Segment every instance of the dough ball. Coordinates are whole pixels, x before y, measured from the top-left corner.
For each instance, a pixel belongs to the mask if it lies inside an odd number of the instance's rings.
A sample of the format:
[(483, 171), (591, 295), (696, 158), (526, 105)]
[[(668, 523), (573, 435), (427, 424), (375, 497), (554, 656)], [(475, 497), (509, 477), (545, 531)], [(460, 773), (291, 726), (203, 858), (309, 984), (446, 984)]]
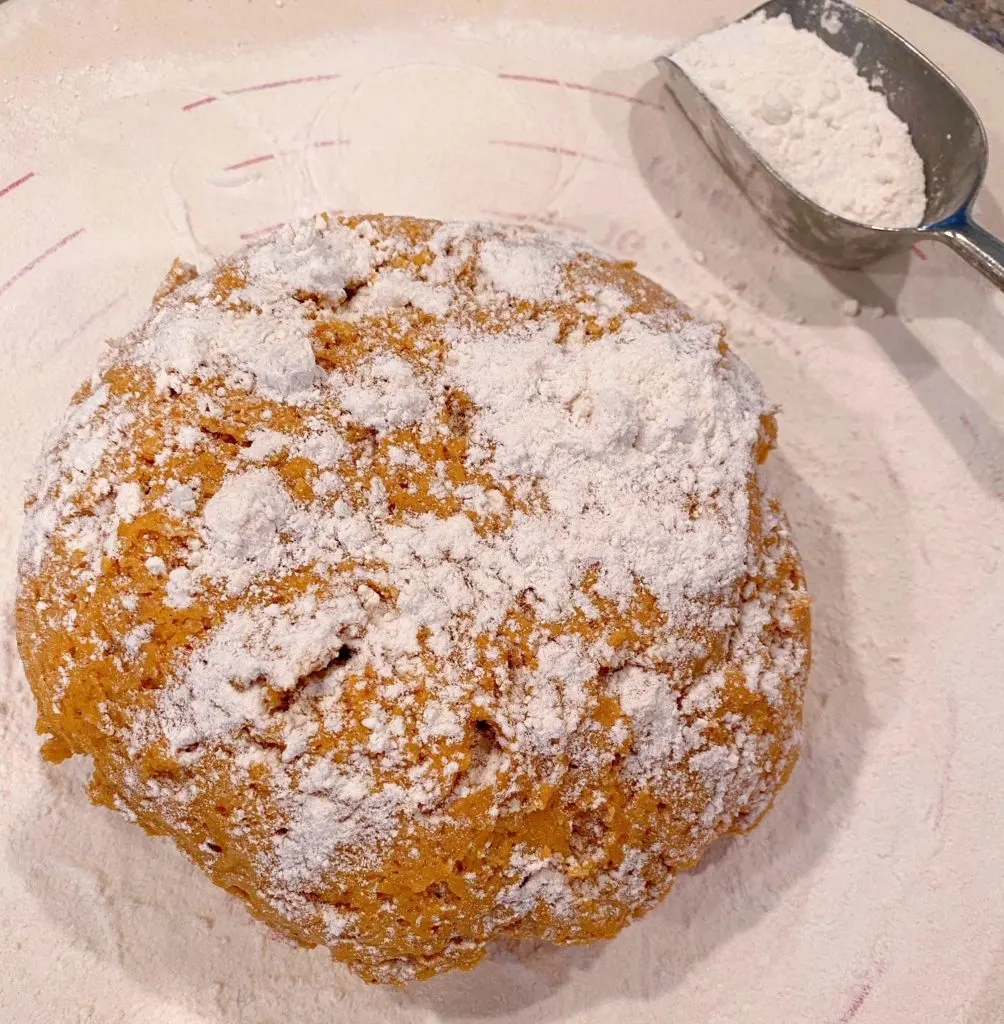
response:
[(93, 758), (92, 798), (174, 841), (204, 872), (277, 930), (305, 946), (323, 945), (365, 980), (396, 983), (475, 965), (497, 939), (579, 943), (609, 937), (656, 904), (717, 837), (750, 829), (766, 811), (796, 761), (809, 652), (809, 599), (786, 519), (758, 474), (775, 440), (773, 407), (716, 326), (700, 322), (658, 285), (576, 241), (514, 227), (369, 216), (301, 222), (253, 244), (204, 274), (176, 263), (145, 320), (80, 390), (40, 462), (27, 505), (17, 605), (19, 644), (52, 761), (79, 754)]

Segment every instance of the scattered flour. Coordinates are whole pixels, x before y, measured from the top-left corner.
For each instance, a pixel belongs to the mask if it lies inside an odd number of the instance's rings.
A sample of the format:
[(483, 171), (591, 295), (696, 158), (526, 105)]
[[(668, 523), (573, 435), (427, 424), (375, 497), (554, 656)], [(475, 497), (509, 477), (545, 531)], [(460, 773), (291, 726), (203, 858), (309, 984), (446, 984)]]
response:
[[(804, 195), (826, 209), (857, 222), (893, 228), (915, 227), (923, 221), (926, 205), (925, 170), (906, 126), (889, 108), (886, 98), (859, 75), (853, 61), (830, 47), (814, 33), (794, 28), (789, 14), (770, 19), (761, 14), (700, 37), (674, 53), (673, 58), (756, 150)], [(839, 31), (841, 23), (831, 15), (824, 26), (827, 32)]]

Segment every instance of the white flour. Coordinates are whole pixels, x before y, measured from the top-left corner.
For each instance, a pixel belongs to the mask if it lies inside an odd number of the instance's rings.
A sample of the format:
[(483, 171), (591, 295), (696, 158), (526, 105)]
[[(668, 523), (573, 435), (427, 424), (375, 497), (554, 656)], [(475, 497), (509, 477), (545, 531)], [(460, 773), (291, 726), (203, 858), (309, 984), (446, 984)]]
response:
[[(240, 4), (253, 46), (234, 50), (228, 25), (203, 30), (214, 57), (191, 63), (129, 63), (143, 47), (58, 87), (24, 72), (17, 89), (26, 109), (10, 113), (0, 189), (32, 170), (36, 175), (0, 200), (0, 284), (53, 243), (84, 226), (84, 234), (5, 289), (0, 302), (0, 355), (14, 385), (0, 414), (4, 480), (23, 481), (46, 430), (97, 359), (103, 338), (122, 332), (142, 311), (173, 255), (191, 256), (191, 241), (175, 232), (179, 192), (199, 244), (226, 253), (248, 232), (291, 216), (276, 160), (250, 165), (240, 185), (215, 185), (223, 167), (276, 150), (303, 154), (302, 137), (337, 138), (340, 124), (362, 144), (311, 150), (303, 159), (321, 203), (464, 217), (495, 210), (563, 222), (662, 281), (709, 317), (727, 320), (732, 341), (782, 407), (779, 479), (816, 597), (815, 669), (807, 708), (805, 756), (764, 826), (682, 881), (663, 906), (609, 945), (582, 950), (520, 952), (403, 995), (365, 988), (317, 953), (282, 946), (168, 846), (85, 801), (82, 763), (49, 768), (38, 761), (33, 709), (14, 653), (8, 602), (1, 667), (0, 1018), (5, 1024), (231, 1024), (500, 1020), (522, 1024), (631, 1022), (743, 1024), (811, 1020), (912, 1024), (919, 1019), (995, 1024), (1004, 912), (996, 855), (1004, 829), (995, 793), (1004, 774), (1004, 709), (995, 680), (1002, 660), (1001, 447), (1004, 308), (946, 254), (833, 280), (780, 248), (672, 111), (662, 112), (650, 54), (708, 28), (709, 12), (624, 0), (619, 17), (649, 33), (637, 38), (520, 23), (421, 26), (306, 43), (274, 42), (283, 19), (295, 18), (298, 38), (316, 37), (318, 12), (305, 2), (267, 11)], [(927, 36), (927, 48), (967, 87), (991, 124), (1004, 76), (993, 56), (946, 29)], [(336, 67), (343, 79), (242, 95), (182, 112), (212, 89), (324, 74)], [(9, 603), (21, 487), (0, 491), (0, 549)], [(138, 34), (119, 11), (122, 30), (88, 19), (93, 61)], [(618, 681), (645, 729), (645, 679)], [(846, 300), (891, 315), (847, 319)], [(48, 42), (5, 55), (41, 63)], [(505, 138), (601, 158), (498, 145)], [(52, 47), (60, 53), (70, 25), (54, 21)], [(535, 884), (559, 897), (557, 884), (541, 871)], [(567, 84), (500, 79), (498, 71)]]
[[(859, 75), (853, 61), (829, 47), (813, 33), (795, 29), (789, 15), (768, 19), (763, 13), (701, 37), (674, 54), (674, 59), (757, 151), (798, 190), (824, 208), (858, 222), (894, 228), (920, 225), (926, 206), (925, 172), (906, 125), (890, 110), (886, 98)], [(840, 31), (839, 18), (826, 29)]]

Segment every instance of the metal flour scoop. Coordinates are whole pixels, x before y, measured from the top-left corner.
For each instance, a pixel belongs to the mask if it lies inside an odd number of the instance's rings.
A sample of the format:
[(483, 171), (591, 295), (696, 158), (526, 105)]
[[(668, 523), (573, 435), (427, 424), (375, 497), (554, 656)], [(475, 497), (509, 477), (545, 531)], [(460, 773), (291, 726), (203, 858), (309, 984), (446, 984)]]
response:
[(751, 17), (762, 12), (768, 19), (788, 14), (796, 28), (810, 31), (831, 48), (854, 59), (860, 73), (869, 81), (881, 81), (890, 109), (907, 124), (926, 172), (927, 202), (924, 223), (915, 229), (895, 229), (858, 223), (829, 212), (797, 191), (756, 153), (709, 99), (668, 55), (656, 59), (669, 90), (715, 156), (778, 235), (803, 256), (830, 266), (857, 269), (920, 240), (935, 239), (947, 244), (1004, 291), (1004, 243), (971, 220), (971, 207), (984, 178), (988, 159), (987, 137), (974, 107), (944, 73), (903, 38), (865, 12), (841, 0), (771, 0), (745, 16)]

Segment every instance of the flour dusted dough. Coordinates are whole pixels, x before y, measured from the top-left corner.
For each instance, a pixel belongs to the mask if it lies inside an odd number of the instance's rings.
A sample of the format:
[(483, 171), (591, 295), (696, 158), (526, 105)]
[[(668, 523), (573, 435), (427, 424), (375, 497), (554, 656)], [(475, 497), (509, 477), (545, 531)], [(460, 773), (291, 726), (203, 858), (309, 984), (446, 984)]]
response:
[(784, 515), (757, 475), (774, 442), (774, 413), (751, 374), (726, 347), (719, 328), (702, 323), (636, 270), (571, 241), (519, 228), (357, 216), (298, 224), (252, 245), (205, 274), (176, 264), (145, 321), (80, 390), (39, 465), (28, 501), (17, 608), (19, 643), (51, 761), (82, 753), (93, 757), (92, 797), (176, 842), (207, 874), (280, 932), (306, 945), (324, 945), (366, 980), (399, 982), (475, 965), (495, 938), (583, 942), (610, 936), (655, 904), (716, 837), (750, 829), (766, 811), (796, 760), (809, 651), (809, 600)]

